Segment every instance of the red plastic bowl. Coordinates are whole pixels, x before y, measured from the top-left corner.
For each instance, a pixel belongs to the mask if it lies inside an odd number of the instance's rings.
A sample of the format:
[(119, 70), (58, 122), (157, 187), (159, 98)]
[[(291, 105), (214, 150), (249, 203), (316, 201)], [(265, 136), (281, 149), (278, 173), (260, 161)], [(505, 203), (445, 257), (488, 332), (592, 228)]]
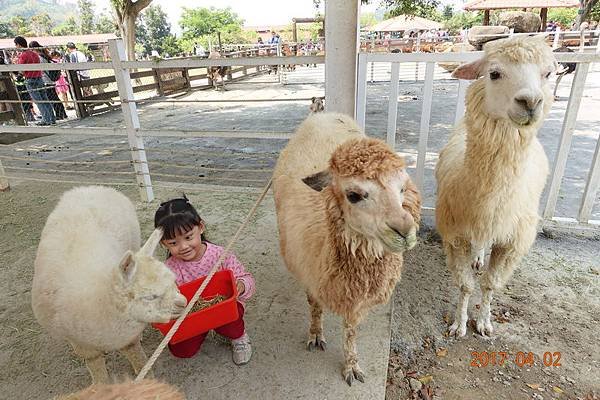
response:
[[(237, 287), (231, 270), (223, 270), (215, 273), (212, 279), (202, 293), (201, 297), (205, 299), (210, 299), (217, 295), (222, 295), (228, 298), (219, 303), (201, 310), (188, 314), (169, 343), (175, 344), (224, 325), (239, 319), (237, 304)], [(204, 277), (191, 281), (179, 286), (179, 290), (186, 298), (189, 302), (206, 277)], [(157, 329), (165, 336), (176, 321), (173, 320), (167, 323), (153, 323), (152, 326)]]

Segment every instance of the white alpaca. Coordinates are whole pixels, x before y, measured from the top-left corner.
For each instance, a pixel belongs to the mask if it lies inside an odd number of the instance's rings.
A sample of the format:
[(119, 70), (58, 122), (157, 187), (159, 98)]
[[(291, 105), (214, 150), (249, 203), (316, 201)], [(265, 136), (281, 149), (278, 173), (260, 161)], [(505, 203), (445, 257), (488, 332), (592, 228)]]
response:
[(485, 248), (491, 247), (489, 266), (484, 270), (481, 278), (482, 302), (476, 325), (478, 332), (486, 336), (493, 332), (490, 308), (493, 291), (502, 288), (521, 259), (533, 244), (537, 232), (539, 200), (548, 174), (548, 161), (536, 134), (549, 110), (553, 99), (549, 87), (549, 77), (556, 67), (556, 62), (550, 49), (542, 36), (534, 37), (517, 36), (485, 44), (485, 56), (477, 61), (459, 67), (452, 75), (464, 79), (478, 79), (468, 89), (466, 100), (466, 114), (440, 155), (436, 170), (438, 193), (436, 211), (436, 226), (442, 237), (447, 258), (447, 264), (460, 290), (460, 294), (454, 322), (450, 328), (450, 333), (462, 337), (466, 332), (468, 303), (475, 286), (475, 275), (483, 265)]
[(309, 350), (325, 347), (322, 324), (322, 310), (326, 307), (344, 319), (344, 360), (342, 375), (349, 385), (356, 379), (364, 381), (364, 374), (359, 365), (356, 344), (356, 327), (373, 305), (387, 303), (400, 276), (403, 261), (402, 253), (415, 245), (420, 213), (420, 196), (405, 170), (404, 160), (380, 140), (367, 138), (352, 119), (341, 114), (317, 113), (310, 116), (303, 122), (280, 155), (274, 173), (273, 187), (277, 214), (281, 250), (286, 266), (305, 288), (311, 313), (311, 320), (307, 345)]
[(161, 262), (151, 257), (162, 236), (162, 231), (156, 229), (140, 250), (140, 229), (133, 204), (127, 197), (111, 188), (96, 186), (75, 188), (65, 193), (49, 216), (42, 232), (36, 258), (32, 292), (32, 307), (37, 320), (53, 337), (66, 339), (78, 355), (84, 358), (94, 383), (106, 383), (109, 379), (104, 360), (104, 352), (118, 350), (126, 356), (137, 374), (145, 362), (146, 357), (140, 343), (140, 336), (148, 322), (165, 322), (179, 315), (186, 304), (186, 299), (178, 291), (173, 273)]

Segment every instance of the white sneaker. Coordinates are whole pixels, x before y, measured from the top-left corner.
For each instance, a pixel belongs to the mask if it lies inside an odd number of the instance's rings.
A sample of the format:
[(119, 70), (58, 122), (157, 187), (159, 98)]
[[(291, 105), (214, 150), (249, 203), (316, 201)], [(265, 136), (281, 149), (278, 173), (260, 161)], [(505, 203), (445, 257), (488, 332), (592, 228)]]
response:
[(233, 362), (237, 365), (243, 365), (249, 362), (252, 355), (252, 349), (249, 336), (245, 332), (244, 335), (237, 339), (232, 339), (231, 343), (232, 345), (232, 354)]

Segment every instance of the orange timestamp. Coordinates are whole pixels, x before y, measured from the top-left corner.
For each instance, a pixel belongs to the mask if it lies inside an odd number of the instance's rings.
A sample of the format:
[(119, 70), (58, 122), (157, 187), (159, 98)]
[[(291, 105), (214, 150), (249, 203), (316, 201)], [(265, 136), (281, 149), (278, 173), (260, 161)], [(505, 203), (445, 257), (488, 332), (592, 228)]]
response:
[[(518, 352), (513, 356), (506, 352), (501, 351), (499, 352), (491, 351), (493, 352), (484, 351), (480, 352), (474, 351), (470, 353), (472, 357), (470, 363), (471, 367), (482, 368), (492, 366), (502, 366), (506, 363), (512, 362), (519, 367), (533, 366), (536, 358), (535, 354), (531, 352)], [(548, 352), (543, 353), (542, 357), (540, 357), (544, 366), (549, 367), (561, 367), (561, 352)]]

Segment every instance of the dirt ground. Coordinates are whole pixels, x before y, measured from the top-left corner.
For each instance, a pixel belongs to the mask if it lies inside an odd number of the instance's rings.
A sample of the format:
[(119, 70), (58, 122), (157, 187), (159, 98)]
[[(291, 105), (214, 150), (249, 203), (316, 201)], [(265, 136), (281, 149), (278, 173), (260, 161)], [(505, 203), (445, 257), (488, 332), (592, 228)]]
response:
[[(600, 240), (561, 236), (540, 235), (534, 247), (514, 276), (507, 288), (496, 295), (493, 304), (496, 331), (492, 339), (484, 339), (471, 331), (461, 340), (445, 337), (445, 330), (452, 317), (457, 291), (451, 282), (437, 237), (431, 229), (431, 221), (426, 221), (419, 245), (406, 255), (406, 267), (393, 299), (392, 334), (386, 393), (386, 399), (400, 400), (407, 399), (591, 399), (591, 393), (600, 394), (600, 352), (598, 346), (598, 328), (600, 324)], [(3, 322), (0, 328), (0, 392), (3, 398), (49, 398), (58, 393), (83, 387), (89, 378), (81, 361), (70, 352), (67, 346), (48, 337), (34, 320), (30, 307), (31, 268), (40, 232), (48, 214), (67, 185), (20, 181), (7, 193), (0, 193), (0, 249), (3, 277), (0, 283), (0, 314)], [(259, 229), (244, 238), (240, 246), (265, 248), (258, 252), (251, 250), (255, 263), (268, 265), (273, 257), (277, 258), (277, 244), (264, 242)], [(238, 211), (213, 216), (212, 225), (231, 220), (231, 226), (213, 232), (215, 241), (224, 241), (242, 219)], [(507, 358), (502, 366), (489, 364), (484, 367), (472, 367), (472, 352), (507, 352)], [(150, 231), (150, 216), (154, 206), (137, 202), (144, 234)], [(177, 385), (190, 385), (182, 376), (192, 373), (189, 366), (161, 377)], [(261, 208), (257, 217), (267, 230), (273, 223), (273, 210)], [(529, 361), (517, 358), (517, 352), (534, 353), (533, 365), (516, 363)], [(146, 330), (146, 346), (150, 347), (160, 339), (154, 331)], [(128, 368), (117, 355), (108, 358), (109, 367)], [(560, 366), (543, 367), (544, 352), (552, 353), (552, 362), (560, 362)], [(136, 199), (137, 193), (130, 187), (121, 187), (131, 198)], [(419, 379), (425, 383), (419, 396), (409, 387), (417, 388)], [(231, 204), (227, 194), (222, 194), (224, 210)], [(158, 194), (163, 197), (176, 194), (175, 190)], [(474, 298), (471, 309), (473, 316), (478, 300)], [(364, 394), (354, 398), (379, 398)], [(228, 383), (223, 381), (210, 387)]]
[[(392, 400), (430, 397), (414, 397), (410, 387), (411, 378), (428, 382), (424, 390), (429, 389), (434, 398), (451, 400), (476, 399), (597, 399), (600, 394), (600, 344), (598, 340), (600, 321), (600, 241), (548, 233), (539, 235), (532, 249), (504, 290), (495, 294), (492, 309), (495, 332), (489, 340), (475, 334), (472, 325), (464, 338), (458, 339), (446, 337), (447, 325), (452, 322), (458, 293), (445, 266), (443, 250), (435, 233), (426, 228), (421, 232), (423, 241), (406, 258), (406, 269), (395, 293), (387, 393), (386, 398)], [(480, 297), (474, 296), (471, 301), (470, 318), (475, 318)], [(506, 353), (506, 360), (500, 366), (501, 352)], [(533, 364), (526, 356), (533, 352)], [(492, 355), (495, 351), (496, 355), (494, 366)]]

